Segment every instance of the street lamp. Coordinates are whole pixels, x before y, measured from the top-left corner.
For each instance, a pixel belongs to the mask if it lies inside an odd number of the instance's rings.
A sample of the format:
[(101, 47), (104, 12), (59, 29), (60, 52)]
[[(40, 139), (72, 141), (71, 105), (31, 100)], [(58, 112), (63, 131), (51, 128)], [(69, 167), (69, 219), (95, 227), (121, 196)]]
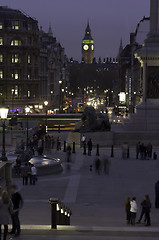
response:
[(28, 107), (26, 107), (25, 110), (27, 117), (27, 132), (26, 143), (26, 147), (28, 150), (28, 113), (30, 112), (30, 108)]
[(46, 115), (45, 120), (46, 132), (47, 134), (47, 111), (48, 101), (44, 101), (44, 103), (46, 110)]
[(3, 131), (2, 146), (2, 155), (0, 159), (2, 161), (7, 161), (8, 160), (6, 156), (5, 145), (5, 121), (7, 118), (8, 112), (8, 108), (3, 107), (1, 108), (0, 109), (0, 114), (1, 118), (3, 121)]

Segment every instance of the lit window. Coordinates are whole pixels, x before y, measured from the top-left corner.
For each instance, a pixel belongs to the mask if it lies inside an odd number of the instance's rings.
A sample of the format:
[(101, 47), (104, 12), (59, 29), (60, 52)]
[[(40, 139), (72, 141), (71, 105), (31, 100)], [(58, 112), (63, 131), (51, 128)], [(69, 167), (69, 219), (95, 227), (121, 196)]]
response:
[(12, 78), (15, 79), (19, 79), (19, 73), (15, 72), (16, 73), (12, 73)]
[(28, 79), (31, 79), (30, 74), (28, 74)]
[(3, 79), (3, 72), (4, 71), (0, 70), (0, 79)]
[(28, 91), (28, 97), (30, 97), (30, 94), (31, 96), (29, 89)]
[(11, 42), (11, 46), (21, 46), (21, 40), (12, 40)]
[(0, 22), (0, 29), (3, 29), (3, 24), (4, 23)]
[(4, 38), (0, 37), (0, 45), (3, 45), (3, 39)]
[(28, 55), (28, 64), (32, 63), (31, 62), (31, 57), (32, 56)]
[(19, 21), (17, 20), (13, 21), (12, 22), (12, 29), (15, 30), (19, 30)]
[(4, 62), (3, 61), (3, 56), (4, 55), (0, 54), (0, 63)]
[(18, 54), (13, 54), (12, 57), (12, 63), (20, 63), (20, 59)]

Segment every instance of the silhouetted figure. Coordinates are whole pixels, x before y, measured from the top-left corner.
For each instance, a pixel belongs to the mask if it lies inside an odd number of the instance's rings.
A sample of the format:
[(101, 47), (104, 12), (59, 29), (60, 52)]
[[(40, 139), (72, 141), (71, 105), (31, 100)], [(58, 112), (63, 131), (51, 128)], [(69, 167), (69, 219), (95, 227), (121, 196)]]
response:
[(67, 162), (70, 162), (71, 160), (71, 148), (70, 144), (67, 148)]
[(158, 209), (159, 209), (159, 181), (157, 181), (157, 183), (155, 185), (155, 208)]
[(92, 146), (92, 140), (90, 138), (87, 144), (88, 148), (88, 156), (91, 156)]
[(140, 149), (140, 142), (138, 142), (136, 146), (136, 159), (139, 159)]
[(127, 197), (126, 202), (125, 200), (125, 204), (126, 218), (127, 224), (130, 224), (131, 216), (130, 207), (131, 209), (130, 201), (130, 197)]

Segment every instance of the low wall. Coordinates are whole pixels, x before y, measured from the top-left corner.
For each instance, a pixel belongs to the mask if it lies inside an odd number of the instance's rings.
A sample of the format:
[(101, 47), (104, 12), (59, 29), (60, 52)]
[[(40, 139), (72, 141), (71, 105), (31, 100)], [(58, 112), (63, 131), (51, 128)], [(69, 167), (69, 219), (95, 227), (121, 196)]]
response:
[[(87, 142), (91, 137), (93, 144), (93, 146), (96, 146), (98, 143), (100, 147), (109, 147), (113, 145), (115, 146), (119, 146), (123, 144), (123, 143), (127, 143), (131, 146), (135, 146), (136, 145), (138, 141), (142, 142), (146, 144), (150, 143), (154, 146), (159, 146), (159, 132), (126, 132), (122, 131), (124, 132), (96, 132), (84, 133), (87, 139)], [(82, 134), (74, 132), (69, 134), (67, 142), (72, 143), (72, 142), (76, 142), (77, 148), (79, 145), (81, 140)]]

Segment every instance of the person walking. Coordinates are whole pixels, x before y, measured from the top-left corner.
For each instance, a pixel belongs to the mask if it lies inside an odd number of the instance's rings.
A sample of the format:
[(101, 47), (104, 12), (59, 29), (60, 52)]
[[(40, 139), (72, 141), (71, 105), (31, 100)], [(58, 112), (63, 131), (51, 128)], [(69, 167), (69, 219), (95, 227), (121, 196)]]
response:
[(90, 138), (87, 144), (88, 148), (88, 156), (91, 156), (92, 147), (93, 143), (92, 145), (92, 140)]
[(159, 209), (159, 181), (157, 181), (155, 185), (155, 208), (158, 209)]
[(99, 176), (100, 174), (101, 166), (101, 162), (99, 158), (98, 157), (95, 161), (95, 166), (96, 172)]
[(130, 207), (131, 209), (130, 201), (130, 197), (127, 197), (125, 203), (126, 219), (128, 226), (130, 224), (131, 216)]
[(37, 179), (37, 169), (36, 168), (32, 163), (31, 168), (32, 182), (32, 183), (34, 186)]
[(151, 202), (148, 194), (147, 196), (146, 194), (145, 199), (145, 213), (146, 225), (144, 226), (151, 226), (150, 212), (151, 210)]
[(19, 212), (20, 210), (23, 206), (23, 199), (21, 195), (17, 190), (17, 186), (16, 185), (12, 185), (11, 188), (11, 198), (13, 205), (13, 212), (11, 216), (12, 220), (12, 229), (10, 233), (8, 234), (15, 234), (16, 238), (17, 237), (20, 235), (21, 231), (20, 227)]
[(23, 181), (23, 185), (27, 185), (28, 183), (28, 175), (30, 171), (30, 166), (29, 168), (28, 163), (25, 163), (25, 165), (22, 169)]
[(72, 146), (68, 145), (67, 150), (67, 162), (71, 162), (71, 147)]
[(148, 160), (152, 158), (152, 150), (153, 148), (151, 143), (150, 142), (147, 146), (147, 154)]
[[(140, 223), (142, 219), (144, 215), (145, 217), (145, 206), (146, 202), (146, 198), (144, 195), (143, 201), (141, 203), (142, 209), (140, 217), (137, 223), (140, 224)], [(146, 216), (145, 219), (144, 221), (146, 221)]]
[(131, 208), (130, 206), (131, 220), (131, 225), (133, 225), (134, 227), (137, 213), (137, 209), (139, 208), (137, 208), (136, 197), (133, 197), (131, 201), (130, 200), (130, 204)]
[(7, 238), (8, 230), (9, 218), (11, 213), (13, 213), (13, 208), (11, 200), (8, 193), (5, 191), (3, 191), (2, 194), (0, 201), (0, 240), (1, 240), (2, 230), (1, 228), (3, 224), (4, 227), (3, 240), (6, 240)]
[(140, 141), (139, 141), (136, 146), (136, 159), (139, 159), (140, 149)]
[(81, 139), (81, 147), (84, 147), (84, 145), (86, 142), (86, 137), (83, 133), (83, 135)]

